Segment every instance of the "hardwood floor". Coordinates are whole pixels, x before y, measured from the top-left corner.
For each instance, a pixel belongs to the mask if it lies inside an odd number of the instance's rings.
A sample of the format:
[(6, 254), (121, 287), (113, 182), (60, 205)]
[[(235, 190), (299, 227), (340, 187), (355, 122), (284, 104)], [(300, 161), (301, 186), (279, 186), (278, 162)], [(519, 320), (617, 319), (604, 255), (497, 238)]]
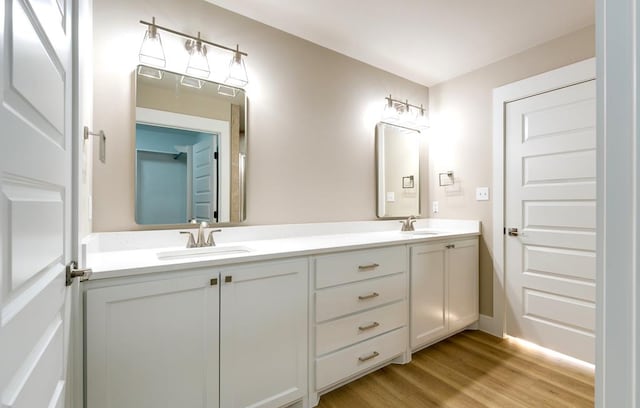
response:
[(322, 396), (318, 408), (350, 408), (369, 407), (373, 408), (480, 407), (594, 407), (594, 374), (592, 369), (570, 363), (565, 360), (555, 358), (507, 339), (500, 339), (479, 331), (466, 331), (432, 346), (413, 355), (412, 362), (405, 365), (391, 365)]

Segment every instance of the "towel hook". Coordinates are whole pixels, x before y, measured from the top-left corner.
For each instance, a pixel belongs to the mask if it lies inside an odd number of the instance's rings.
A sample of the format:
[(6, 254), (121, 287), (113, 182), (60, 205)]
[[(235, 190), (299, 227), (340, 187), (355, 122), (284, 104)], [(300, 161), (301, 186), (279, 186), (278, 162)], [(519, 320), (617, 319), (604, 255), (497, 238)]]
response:
[(106, 163), (106, 136), (103, 130), (101, 130), (97, 133), (90, 131), (86, 125), (84, 128), (83, 137), (85, 141), (89, 139), (89, 136), (94, 136), (99, 137), (99, 158), (102, 163)]

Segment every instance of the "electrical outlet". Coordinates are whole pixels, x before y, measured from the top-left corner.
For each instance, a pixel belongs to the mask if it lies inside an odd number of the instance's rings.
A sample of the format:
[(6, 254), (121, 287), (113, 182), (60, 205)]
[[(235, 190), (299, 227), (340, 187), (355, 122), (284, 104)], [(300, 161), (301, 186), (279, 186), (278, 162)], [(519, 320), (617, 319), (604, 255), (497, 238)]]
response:
[(479, 201), (488, 201), (489, 199), (489, 187), (477, 187), (476, 190), (476, 200)]
[(436, 214), (439, 212), (439, 205), (438, 201), (433, 201), (432, 204), (432, 211), (435, 215)]

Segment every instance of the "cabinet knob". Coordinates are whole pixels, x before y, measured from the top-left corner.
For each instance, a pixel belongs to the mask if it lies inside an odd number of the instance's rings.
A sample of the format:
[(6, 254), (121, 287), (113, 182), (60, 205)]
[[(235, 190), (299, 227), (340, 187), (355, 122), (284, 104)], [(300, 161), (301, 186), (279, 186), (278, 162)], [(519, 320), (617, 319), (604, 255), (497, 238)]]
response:
[(230, 274), (229, 276), (225, 276), (225, 283), (231, 283), (232, 281), (232, 277)]

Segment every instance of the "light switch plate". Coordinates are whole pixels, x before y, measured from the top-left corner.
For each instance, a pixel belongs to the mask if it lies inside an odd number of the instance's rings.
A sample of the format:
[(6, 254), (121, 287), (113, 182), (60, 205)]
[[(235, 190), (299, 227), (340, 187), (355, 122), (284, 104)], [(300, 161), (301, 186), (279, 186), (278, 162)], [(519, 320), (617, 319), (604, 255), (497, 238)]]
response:
[(479, 201), (488, 201), (489, 199), (489, 187), (477, 187), (476, 190), (476, 200)]

